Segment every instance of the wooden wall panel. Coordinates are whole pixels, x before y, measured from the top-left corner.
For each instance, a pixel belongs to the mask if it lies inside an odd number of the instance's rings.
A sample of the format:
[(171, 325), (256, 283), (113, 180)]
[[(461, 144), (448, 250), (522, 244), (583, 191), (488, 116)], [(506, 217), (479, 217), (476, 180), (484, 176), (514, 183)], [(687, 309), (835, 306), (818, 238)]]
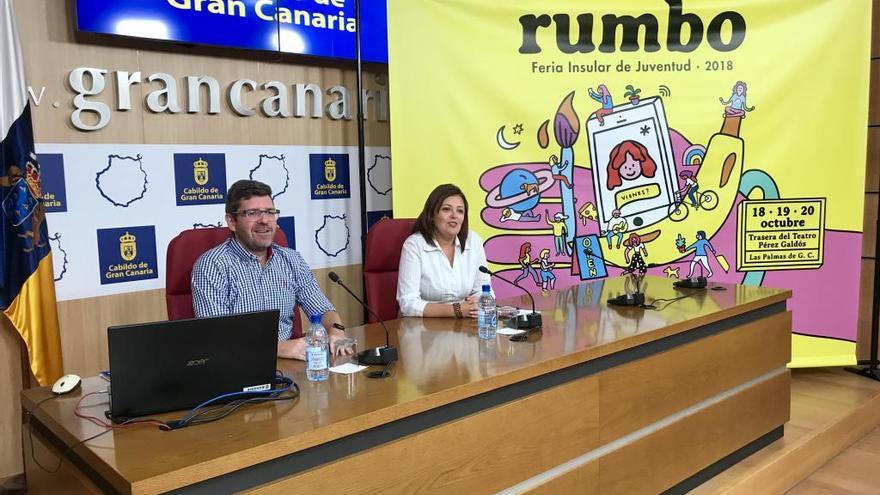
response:
[(867, 157), (865, 187), (865, 192), (880, 192), (880, 127), (868, 127)]
[(58, 302), (59, 320), (61, 324), (62, 347), (64, 355), (65, 372), (78, 374), (82, 376), (95, 376), (99, 371), (108, 369), (107, 330), (109, 326), (161, 320), (166, 319), (164, 289), (105, 296)]
[(880, 88), (880, 60), (871, 60), (870, 71), (870, 84), (868, 121), (869, 125), (880, 124), (880, 104), (878, 88)]
[[(67, 76), (70, 71), (78, 67), (113, 68), (135, 70), (138, 65), (138, 51), (102, 46), (78, 44), (73, 41), (73, 22), (72, 2), (44, 0), (26, 1), (14, 0), (13, 4), (22, 41), (23, 56), (25, 60), (27, 82), (38, 94), (40, 87), (46, 86), (46, 91), (40, 105), (33, 107), (33, 121), (36, 141), (47, 143), (143, 143), (143, 130), (141, 112), (136, 104), (130, 112), (114, 112), (109, 126), (99, 132), (80, 132), (69, 123), (69, 117), (74, 108), (72, 102), (74, 93), (69, 88)], [(115, 94), (108, 78), (108, 86), (101, 95), (88, 98), (111, 105)], [(59, 109), (52, 106), (55, 101), (60, 103)]]
[(874, 259), (864, 259), (861, 261), (860, 292), (858, 321), (857, 342), (857, 358), (861, 360), (868, 359), (870, 352), (871, 313), (873, 308)]
[(862, 256), (872, 258), (875, 256), (876, 236), (877, 230), (876, 226), (878, 210), (878, 194), (873, 193), (869, 194), (865, 194), (864, 204), (863, 221)]
[(872, 26), (871, 49), (871, 57), (880, 57), (880, 2), (873, 0), (872, 11)]
[[(109, 367), (106, 329), (110, 326), (164, 320), (167, 316), (164, 289), (106, 296), (58, 302), (59, 319), (62, 323), (62, 345), (64, 356), (65, 372), (78, 374), (82, 376), (93, 376)], [(313, 272), (320, 285), (340, 313), (346, 325), (358, 325), (363, 322), (361, 306), (340, 287), (328, 281), (327, 274), (331, 269), (321, 269)], [(361, 265), (352, 265), (333, 269), (357, 295), (362, 292)]]
[(866, 192), (865, 201), (862, 262), (860, 290), (859, 312), (856, 353), (858, 359), (867, 359), (870, 354), (870, 331), (874, 292), (873, 287), (874, 261), (876, 237), (876, 220), (878, 213), (878, 191), (880, 191), (880, 97), (880, 59), (875, 59), (880, 57), (880, 0), (872, 0), (871, 69), (870, 73), (868, 139), (866, 162)]
[(21, 413), (19, 393), (22, 388), (21, 351), (22, 340), (17, 332), (4, 316), (0, 316), (0, 479), (23, 472), (23, 463), (19, 441), (21, 428)]

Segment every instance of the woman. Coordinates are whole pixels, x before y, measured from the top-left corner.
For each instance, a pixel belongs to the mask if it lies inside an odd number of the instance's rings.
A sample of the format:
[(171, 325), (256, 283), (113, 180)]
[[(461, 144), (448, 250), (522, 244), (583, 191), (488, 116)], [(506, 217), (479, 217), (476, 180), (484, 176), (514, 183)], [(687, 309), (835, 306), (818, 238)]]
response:
[(644, 259), (648, 254), (646, 247), (641, 241), (640, 237), (633, 232), (624, 244), (626, 248), (623, 254), (628, 265), (624, 272), (625, 273), (635, 274), (637, 271), (639, 275), (645, 276), (647, 270), (647, 266)]
[(527, 242), (520, 245), (518, 262), (522, 268), (522, 273), (513, 281), (516, 285), (519, 281), (531, 275), (537, 286), (540, 283), (537, 271), (531, 266), (531, 243)]
[(479, 272), (479, 267), (487, 264), (482, 239), (474, 232), (468, 230), (468, 204), (463, 192), (455, 185), (445, 184), (437, 187), (429, 195), (422, 211), (416, 220), (412, 235), (404, 242), (400, 259), (397, 298), (402, 316), (477, 318), (477, 303), (483, 284), (489, 284), (489, 275)]
[(722, 117), (738, 117), (745, 118), (745, 114), (754, 110), (754, 107), (748, 107), (746, 103), (747, 95), (747, 84), (741, 81), (737, 81), (733, 87), (731, 96), (727, 101), (720, 97), (719, 98), (720, 103), (726, 106)]
[(612, 113), (613, 111), (613, 103), (611, 93), (604, 84), (600, 84), (598, 87), (598, 93), (594, 92), (591, 87), (588, 91), (590, 97), (600, 103), (603, 107), (591, 114), (591, 118), (595, 114), (600, 126), (604, 126), (604, 117)]
[(693, 172), (689, 170), (684, 170), (679, 173), (679, 177), (685, 182), (685, 186), (678, 192), (682, 198), (686, 194), (695, 208), (699, 207), (696, 197), (699, 187)]
[(607, 182), (608, 191), (622, 185), (622, 179), (634, 180), (642, 176), (653, 178), (657, 169), (657, 165), (651, 157), (647, 148), (639, 142), (631, 140), (625, 140), (614, 147), (610, 153), (607, 168), (608, 175)]
[(647, 271), (647, 265), (643, 258), (648, 256), (647, 248), (636, 233), (632, 233), (624, 243), (625, 247), (624, 256), (628, 267), (624, 270), (623, 274), (628, 275), (625, 281), (624, 288), (627, 295), (642, 292), (642, 281)]

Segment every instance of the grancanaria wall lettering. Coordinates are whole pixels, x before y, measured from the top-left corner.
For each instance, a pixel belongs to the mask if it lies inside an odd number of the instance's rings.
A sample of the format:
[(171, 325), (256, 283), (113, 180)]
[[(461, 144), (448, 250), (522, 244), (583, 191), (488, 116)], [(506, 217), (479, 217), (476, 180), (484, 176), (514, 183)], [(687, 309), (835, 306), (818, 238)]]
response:
[[(191, 114), (219, 114), (224, 109), (220, 99), (225, 97), (227, 108), (234, 114), (241, 117), (250, 117), (258, 114), (272, 118), (309, 117), (317, 120), (326, 116), (333, 120), (351, 120), (354, 101), (347, 87), (338, 84), (326, 89), (315, 83), (299, 83), (289, 84), (275, 80), (260, 83), (250, 79), (239, 79), (230, 83), (223, 89), (216, 77), (187, 75), (179, 84), (178, 78), (170, 74), (158, 72), (143, 78), (140, 71), (132, 72), (99, 68), (80, 67), (70, 71), (67, 80), (74, 93), (70, 121), (75, 128), (84, 131), (96, 131), (107, 127), (112, 121), (111, 105), (91, 98), (101, 95), (109, 84), (113, 86), (115, 97), (113, 104), (116, 111), (128, 111), (132, 109), (132, 86), (145, 83), (154, 87), (145, 95), (143, 104), (148, 111), (156, 113), (178, 114), (184, 112)], [(388, 120), (388, 89), (380, 88), (374, 89), (364, 88), (363, 93), (365, 119), (374, 118), (382, 123)], [(201, 94), (207, 94), (207, 109), (202, 109)], [(46, 88), (41, 88), (40, 99), (31, 97), (37, 107)], [(35, 91), (29, 87), (30, 95), (36, 95)]]

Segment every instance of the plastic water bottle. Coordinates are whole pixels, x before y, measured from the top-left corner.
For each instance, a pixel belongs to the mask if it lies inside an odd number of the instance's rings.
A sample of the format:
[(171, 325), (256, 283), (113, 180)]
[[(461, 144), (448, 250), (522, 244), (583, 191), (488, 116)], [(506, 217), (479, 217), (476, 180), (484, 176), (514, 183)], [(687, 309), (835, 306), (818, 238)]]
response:
[(496, 303), (494, 298), (491, 293), (491, 289), (490, 285), (486, 284), (482, 286), (482, 293), (478, 302), (478, 336), (483, 339), (494, 339), (496, 335), (497, 325), (497, 320)]
[(326, 381), (329, 375), (329, 338), (326, 330), (321, 323), (321, 315), (312, 315), (310, 318), (310, 328), (306, 340), (306, 376), (309, 381)]

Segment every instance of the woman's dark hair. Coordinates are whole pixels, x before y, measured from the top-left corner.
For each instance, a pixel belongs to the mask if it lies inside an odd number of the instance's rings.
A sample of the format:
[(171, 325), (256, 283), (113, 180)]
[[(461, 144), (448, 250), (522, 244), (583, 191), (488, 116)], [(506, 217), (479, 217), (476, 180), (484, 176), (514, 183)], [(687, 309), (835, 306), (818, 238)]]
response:
[(420, 233), (428, 244), (433, 244), (434, 237), (436, 230), (433, 220), (434, 216), (439, 212), (444, 200), (452, 196), (460, 196), (463, 200), (465, 211), (458, 237), (460, 244), (461, 250), (464, 251), (467, 237), (469, 232), (468, 225), (468, 203), (464, 194), (458, 186), (451, 184), (444, 184), (437, 187), (429, 194), (422, 211), (417, 218), (413, 229), (413, 233)]
[(226, 201), (225, 211), (229, 214), (236, 214), (242, 200), (246, 200), (255, 197), (272, 196), (272, 192), (271, 187), (264, 183), (253, 180), (238, 180), (229, 188)]

